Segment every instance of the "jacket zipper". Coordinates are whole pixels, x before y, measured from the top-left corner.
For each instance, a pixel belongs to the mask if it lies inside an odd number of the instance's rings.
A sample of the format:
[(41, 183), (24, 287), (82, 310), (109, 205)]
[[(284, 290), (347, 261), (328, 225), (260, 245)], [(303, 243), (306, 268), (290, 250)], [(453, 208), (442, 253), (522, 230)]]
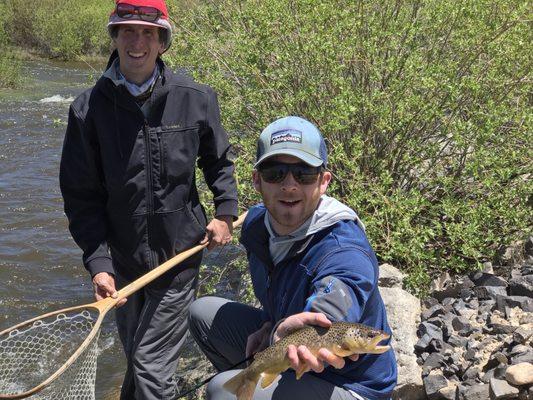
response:
[(274, 308), (274, 304), (271, 287), (273, 278), (276, 273), (276, 269), (274, 266), (274, 270), (270, 272), (271, 271), (268, 272), (267, 285), (266, 289), (267, 291), (267, 297), (272, 315), (275, 319), (278, 314), (279, 312), (280, 311)]
[(145, 118), (143, 130), (144, 131), (145, 147), (146, 169), (146, 175), (147, 187), (146, 185), (147, 194), (146, 198), (147, 204), (147, 239), (149, 255), (149, 269), (153, 269), (155, 266), (155, 261), (153, 252), (151, 248), (151, 239), (150, 235), (151, 229), (151, 220), (154, 213), (153, 205), (152, 184), (152, 162), (150, 140), (149, 134), (148, 123)]

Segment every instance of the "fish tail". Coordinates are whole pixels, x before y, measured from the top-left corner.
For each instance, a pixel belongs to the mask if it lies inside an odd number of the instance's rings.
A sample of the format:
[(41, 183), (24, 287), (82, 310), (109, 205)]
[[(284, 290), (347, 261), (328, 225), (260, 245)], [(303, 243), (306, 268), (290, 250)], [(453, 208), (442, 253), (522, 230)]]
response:
[(225, 383), (223, 386), (226, 390), (237, 396), (237, 400), (251, 400), (253, 396), (256, 386), (260, 376), (259, 374), (251, 374), (245, 370), (243, 370)]

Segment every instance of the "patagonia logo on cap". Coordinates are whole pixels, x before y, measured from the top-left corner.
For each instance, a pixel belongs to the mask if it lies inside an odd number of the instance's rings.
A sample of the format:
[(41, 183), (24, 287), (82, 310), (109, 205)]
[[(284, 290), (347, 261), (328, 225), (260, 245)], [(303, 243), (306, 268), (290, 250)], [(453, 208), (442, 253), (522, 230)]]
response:
[(291, 142), (294, 143), (302, 143), (302, 134), (300, 131), (292, 129), (286, 129), (272, 133), (270, 145), (273, 145), (279, 143)]

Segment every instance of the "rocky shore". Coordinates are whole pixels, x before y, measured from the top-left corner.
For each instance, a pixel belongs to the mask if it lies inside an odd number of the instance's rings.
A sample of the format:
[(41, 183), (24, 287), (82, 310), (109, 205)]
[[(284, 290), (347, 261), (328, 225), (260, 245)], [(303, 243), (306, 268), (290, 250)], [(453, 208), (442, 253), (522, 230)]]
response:
[[(390, 324), (393, 331), (393, 345), (397, 355), (399, 374), (398, 385), (393, 396), (395, 400), (489, 400), (511, 399), (533, 400), (533, 236), (527, 240), (501, 250), (497, 259), (484, 265), (484, 270), (461, 276), (443, 275), (433, 282), (430, 296), (422, 301), (404, 290), (402, 283), (404, 276), (398, 269), (386, 264), (380, 266), (380, 289), (386, 305)], [(209, 376), (215, 371), (197, 349), (194, 343), (190, 341), (180, 363), (178, 384), (182, 392)], [(189, 400), (202, 398), (203, 390), (189, 396)]]
[[(533, 399), (533, 241), (531, 237), (525, 244), (506, 249), (498, 266), (487, 262), (483, 271), (452, 279), (448, 274), (435, 281), (432, 296), (424, 301), (420, 324), (417, 331), (418, 340), (414, 347), (418, 363), (421, 367), (425, 394), (431, 400)], [(522, 263), (516, 264), (512, 261), (521, 259)], [(521, 253), (526, 257), (513, 257)]]

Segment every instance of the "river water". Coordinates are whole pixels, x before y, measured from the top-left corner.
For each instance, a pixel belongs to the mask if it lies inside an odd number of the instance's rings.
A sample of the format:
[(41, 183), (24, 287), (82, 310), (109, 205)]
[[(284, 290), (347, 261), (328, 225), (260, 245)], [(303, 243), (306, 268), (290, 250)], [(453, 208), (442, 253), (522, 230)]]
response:
[[(67, 64), (40, 61), (27, 63), (25, 67), (25, 88), (15, 90), (0, 90), (0, 331), (18, 323), (50, 311), (92, 302), (92, 289), (89, 276), (81, 263), (81, 252), (71, 238), (68, 229), (58, 182), (59, 163), (70, 102), (81, 92), (92, 85), (94, 76), (98, 76), (101, 72), (94, 71), (82, 64)], [(100, 336), (96, 394), (98, 400), (115, 398), (125, 370), (125, 361), (115, 328), (113, 312), (109, 312), (104, 322)], [(225, 254), (214, 252), (206, 257), (205, 263), (209, 266), (234, 257), (236, 248), (227, 248)]]
[[(31, 62), (25, 65), (25, 87), (20, 90), (0, 90), (0, 330), (49, 311), (93, 301), (89, 275), (81, 264), (81, 252), (70, 237), (58, 183), (59, 164), (69, 105), (73, 98), (91, 85), (92, 71), (87, 66)], [(113, 316), (110, 312), (104, 322), (99, 345), (101, 354), (98, 360), (97, 398), (106, 398), (119, 387), (124, 373), (124, 359), (115, 329)]]

